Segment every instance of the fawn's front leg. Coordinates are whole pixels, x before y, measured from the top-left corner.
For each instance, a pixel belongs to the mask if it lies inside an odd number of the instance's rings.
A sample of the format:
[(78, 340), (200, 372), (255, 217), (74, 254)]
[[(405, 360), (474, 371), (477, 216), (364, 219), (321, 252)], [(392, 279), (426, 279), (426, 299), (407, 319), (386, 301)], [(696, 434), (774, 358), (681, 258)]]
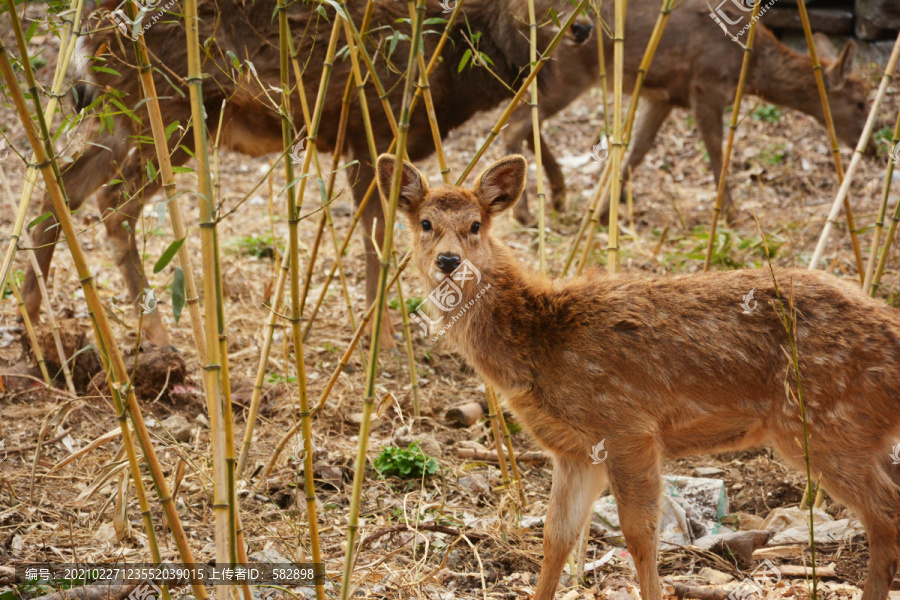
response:
[(551, 493), (544, 530), (544, 555), (537, 589), (533, 600), (553, 600), (559, 579), (566, 561), (586, 523), (593, 502), (599, 493), (606, 488), (608, 482), (607, 471), (605, 465), (593, 465), (588, 462), (576, 462), (571, 459), (556, 457)]
[(662, 600), (657, 567), (657, 552), (659, 536), (659, 504), (662, 488), (660, 469), (660, 454), (652, 438), (641, 438), (609, 442), (609, 467), (611, 487), (617, 505), (620, 524), (628, 549), (635, 563), (642, 600)]

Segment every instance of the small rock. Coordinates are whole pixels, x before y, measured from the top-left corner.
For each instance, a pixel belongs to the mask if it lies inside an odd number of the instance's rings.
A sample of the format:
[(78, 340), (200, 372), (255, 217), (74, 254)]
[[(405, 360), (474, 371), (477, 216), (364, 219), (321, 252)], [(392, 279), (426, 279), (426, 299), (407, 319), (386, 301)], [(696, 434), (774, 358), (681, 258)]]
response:
[(722, 585), (733, 580), (732, 576), (720, 571), (707, 567), (702, 567), (698, 574), (714, 585)]
[(735, 513), (731, 515), (737, 519), (739, 530), (743, 531), (765, 529), (764, 524), (766, 520), (761, 517), (747, 513)]
[(701, 467), (694, 470), (694, 477), (708, 478), (721, 477), (725, 472), (722, 468), (708, 467)]
[(187, 419), (180, 415), (175, 414), (169, 417), (161, 422), (161, 426), (172, 435), (176, 441), (186, 443), (190, 442), (192, 438), (193, 430)]

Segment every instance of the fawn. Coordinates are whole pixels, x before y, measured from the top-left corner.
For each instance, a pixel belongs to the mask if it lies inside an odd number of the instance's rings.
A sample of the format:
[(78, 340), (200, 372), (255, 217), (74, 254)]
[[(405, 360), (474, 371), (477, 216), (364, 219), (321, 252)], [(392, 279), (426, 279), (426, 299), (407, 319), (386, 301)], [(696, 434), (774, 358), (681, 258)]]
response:
[[(493, 220), (517, 201), (525, 185), (526, 161), (513, 155), (484, 170), (472, 189), (446, 187), (430, 190), (420, 172), (405, 162), (399, 206), (411, 225), (413, 257), (452, 345), (501, 397), (529, 432), (554, 456), (555, 468), (544, 533), (544, 557), (535, 600), (552, 600), (565, 561), (588, 518), (594, 498), (609, 485), (617, 501), (621, 527), (635, 564), (643, 600), (662, 600), (656, 562), (662, 459), (770, 444), (796, 469), (803, 465), (803, 432), (798, 406), (787, 398), (786, 384), (797, 390), (792, 366), (785, 352), (789, 338), (777, 307), (772, 274), (767, 270), (740, 270), (655, 278), (591, 274), (562, 282), (526, 272), (503, 242), (490, 235)], [(800, 380), (808, 414), (811, 465), (832, 496), (853, 509), (866, 527), (871, 554), (862, 600), (885, 600), (900, 559), (900, 466), (891, 465), (891, 448), (900, 436), (900, 326), (895, 310), (862, 294), (855, 286), (819, 271), (786, 269), (776, 271), (786, 305), (790, 294), (795, 307)], [(387, 196), (396, 158), (382, 154), (376, 168), (381, 193)], [(605, 439), (606, 461), (592, 465), (591, 448)], [(752, 289), (757, 304), (740, 301)]]
[[(62, 175), (71, 210), (76, 210), (93, 192), (100, 190), (98, 202), (115, 261), (122, 272), (132, 299), (138, 304), (141, 291), (150, 286), (144, 276), (134, 234), (142, 203), (160, 190), (159, 178), (149, 180), (147, 163), (157, 163), (153, 144), (139, 143), (151, 136), (135, 66), (133, 45), (115, 25), (115, 0), (107, 0), (89, 16), (86, 36), (79, 39), (79, 62), (88, 62), (76, 87), (79, 110), (93, 103), (103, 91), (116, 90), (119, 105), (134, 111), (131, 117), (117, 107), (105, 115), (114, 121), (114, 127), (102, 127), (98, 118), (88, 120), (96, 135)], [(199, 1), (199, 34), (205, 49), (203, 99), (208, 126), (223, 147), (252, 156), (283, 151), (279, 109), (270, 102), (271, 90), (279, 88), (278, 20), (274, 17), (275, 0), (261, 0), (248, 4), (240, 0)], [(465, 122), (478, 112), (495, 107), (515, 91), (530, 69), (527, 8), (525, 0), (468, 0), (457, 20), (430, 83), (441, 136)], [(144, 29), (164, 123), (188, 126), (192, 117), (187, 93), (185, 33), (179, 5), (163, 18)], [(324, 3), (290, 2), (289, 18), (306, 85), (307, 101), (313, 107), (335, 13)], [(388, 94), (393, 113), (399, 116), (402, 100), (401, 65), (407, 65), (408, 43), (389, 44), (396, 22), (410, 18), (406, 2), (376, 2), (373, 9), (368, 47)], [(358, 207), (375, 175), (358, 100), (354, 93), (343, 151), (360, 164), (350, 169), (349, 180)], [(339, 59), (333, 65), (317, 142), (320, 152), (331, 152), (337, 141), (344, 89), (351, 72), (351, 61)], [(363, 214), (367, 304), (374, 302), (379, 264), (371, 233), (382, 243), (384, 221), (381, 204), (375, 198), (367, 204)], [(412, 113), (407, 150), (412, 161), (424, 158), (435, 150), (425, 109)], [(378, 152), (386, 151), (394, 136), (373, 84), (365, 87)], [(46, 278), (59, 231), (54, 218), (38, 223), (33, 232), (40, 268)], [(436, 0), (428, 1), (423, 45), (426, 58), (433, 54), (448, 14)], [(34, 323), (40, 315), (40, 293), (35, 274), (29, 266), (23, 288), (26, 309)], [(172, 165), (185, 165), (193, 151), (193, 135), (170, 135)], [(490, 70), (470, 65), (460, 72), (459, 66), (470, 46), (470, 31), (483, 33), (473, 44), (492, 61)], [(149, 341), (166, 346), (170, 338), (156, 310), (143, 320)], [(344, 8), (360, 26), (367, 1), (349, 0)], [(537, 78), (543, 89), (554, 79), (555, 63), (547, 63)], [(545, 48), (558, 30), (551, 25), (539, 29), (539, 50)], [(297, 130), (304, 124), (298, 91), (290, 101)], [(392, 328), (386, 320), (382, 342), (390, 342)], [(547, 11), (551, 0), (539, 0), (540, 15)], [(41, 212), (51, 211), (50, 198), (45, 198)], [(245, 61), (238, 72), (231, 59)], [(316, 11), (325, 6), (327, 18)], [(577, 43), (567, 38), (562, 45)], [(115, 178), (121, 182), (104, 186)]]
[[(653, 146), (656, 135), (674, 107), (690, 109), (710, 158), (710, 168), (717, 184), (721, 170), (723, 137), (723, 110), (733, 103), (744, 51), (710, 17), (710, 6), (707, 0), (676, 2), (647, 75), (641, 96), (642, 105), (636, 116), (629, 152), (623, 164), (623, 175), (627, 180)], [(759, 21), (753, 47), (745, 91), (768, 102), (804, 112), (822, 123), (824, 118), (810, 57), (786, 47)], [(836, 133), (840, 141), (851, 147), (855, 146), (862, 132), (868, 112), (866, 91), (853, 69), (857, 46), (851, 39), (837, 55), (827, 36), (815, 34), (815, 46), (822, 65)], [(559, 84), (538, 97), (542, 120), (555, 114), (567, 106), (585, 90), (600, 84), (596, 29), (584, 44), (561, 47), (556, 56), (560, 72)], [(640, 63), (661, 5), (660, 0), (629, 0), (625, 25), (624, 93), (632, 92)], [(522, 108), (514, 113), (510, 126), (504, 130), (504, 139), (508, 153), (519, 152), (525, 139), (533, 149), (530, 109)], [(555, 208), (562, 208), (565, 196), (565, 178), (549, 147), (542, 142), (542, 154)], [(749, 14), (734, 10), (731, 2), (717, 3), (735, 24), (728, 28), (732, 35), (749, 22)], [(612, 91), (613, 49), (611, 38), (605, 35), (604, 44), (608, 90)], [(513, 211), (518, 221), (526, 224), (532, 221), (525, 194)], [(603, 3), (602, 16), (605, 23), (614, 24), (613, 3)], [(734, 212), (727, 186), (723, 203), (726, 214)], [(827, 145), (827, 136), (822, 129), (821, 138)]]

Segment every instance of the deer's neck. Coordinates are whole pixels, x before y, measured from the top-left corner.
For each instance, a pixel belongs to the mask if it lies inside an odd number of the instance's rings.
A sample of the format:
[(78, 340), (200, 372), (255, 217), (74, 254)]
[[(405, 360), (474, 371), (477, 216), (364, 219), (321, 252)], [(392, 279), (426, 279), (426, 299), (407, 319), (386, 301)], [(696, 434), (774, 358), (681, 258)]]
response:
[(821, 102), (815, 92), (816, 85), (810, 58), (785, 46), (768, 30), (760, 29), (757, 33), (751, 55), (751, 62), (748, 74), (748, 91), (768, 102), (801, 111), (821, 120)]

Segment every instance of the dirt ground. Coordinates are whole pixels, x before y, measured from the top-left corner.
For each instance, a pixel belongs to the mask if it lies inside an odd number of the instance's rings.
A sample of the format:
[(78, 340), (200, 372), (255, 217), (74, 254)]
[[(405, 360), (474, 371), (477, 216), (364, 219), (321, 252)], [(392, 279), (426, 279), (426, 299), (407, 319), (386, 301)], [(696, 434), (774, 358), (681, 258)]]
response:
[[(504, 490), (497, 465), (458, 457), (457, 449), (475, 444), (494, 449), (489, 423), (483, 419), (464, 429), (447, 423), (446, 410), (467, 402), (484, 402), (484, 384), (445, 343), (414, 332), (414, 345), (422, 419), (413, 420), (408, 362), (403, 343), (381, 355), (377, 397), (391, 393), (396, 400), (372, 426), (360, 522), (360, 549), (354, 575), (360, 595), (376, 598), (516, 598), (533, 591), (542, 558), (541, 527), (519, 528), (516, 517), (544, 515), (553, 467), (545, 460), (519, 463), (527, 506), (519, 506), (514, 490)], [(146, 537), (133, 489), (128, 489), (124, 505), (117, 501), (121, 469), (121, 440), (114, 436), (77, 460), (48, 474), (53, 466), (117, 426), (115, 409), (89, 352), (75, 358), (81, 383), (77, 397), (42, 385), (11, 296), (0, 305), (0, 372), (7, 390), (0, 397), (0, 565), (40, 561), (148, 561)], [(806, 266), (838, 187), (824, 131), (812, 118), (750, 98), (744, 101), (729, 181), (739, 214), (717, 239), (714, 269), (761, 266), (765, 258), (753, 214), (770, 242), (776, 266)], [(271, 248), (271, 229), (279, 243), (287, 238), (284, 198), (275, 198), (272, 219), (267, 184), (250, 193), (270, 166), (270, 158), (254, 159), (224, 151), (218, 157), (217, 189), (225, 212), (242, 203), (220, 226), (236, 440), (242, 438), (277, 268)], [(625, 211), (622, 269), (662, 273), (701, 270), (715, 189), (703, 145), (688, 113), (676, 110), (634, 178), (634, 216)], [(179, 355), (162, 355), (164, 378), (138, 382), (138, 394), (167, 477), (174, 482), (181, 463), (183, 471), (176, 502), (196, 558), (204, 562), (214, 557), (208, 416), (186, 313), (176, 326), (171, 304), (172, 267), (150, 277)], [(245, 539), (253, 553), (301, 561), (309, 554), (298, 435), (287, 445), (272, 475), (262, 482), (258, 475), (281, 437), (298, 420), (298, 390), (285, 336), (287, 321), (278, 323), (246, 478), (238, 483)], [(320, 532), (327, 573), (337, 577), (341, 571), (365, 377), (357, 351), (313, 425)], [(583, 96), (545, 126), (547, 140), (565, 166), (569, 203), (563, 214), (548, 214), (547, 258), (550, 272), (559, 273), (600, 171), (589, 155), (602, 115), (598, 90)], [(692, 475), (697, 467), (722, 468), (730, 512), (765, 517), (773, 508), (798, 505), (806, 478), (786, 468), (769, 450), (759, 450), (667, 462), (665, 474)], [(104, 240), (94, 201), (89, 201), (75, 219), (121, 347), (134, 352), (136, 315)], [(310, 399), (317, 399), (353, 334), (338, 283), (332, 284), (304, 349)], [(53, 309), (68, 337), (94, 336), (70, 256), (64, 247), (57, 250), (49, 282)], [(878, 158), (863, 160), (850, 191), (866, 257), (882, 189), (889, 146), (881, 141)], [(846, 597), (865, 577), (867, 543), (862, 535), (849, 542), (818, 545), (817, 565), (835, 564), (837, 577), (826, 580), (825, 597)], [(421, 482), (379, 478), (371, 464), (383, 447), (413, 439), (440, 463), (440, 471)], [(604, 597), (617, 588), (638, 596), (635, 574), (625, 562), (614, 559), (586, 574), (584, 588), (564, 576), (557, 597), (568, 599)], [(687, 547), (661, 551), (661, 574), (672, 581), (706, 583), (697, 573), (705, 566), (742, 578), (736, 564)], [(477, 117), (445, 141), (450, 168), (459, 173), (499, 116), (498, 110)], [(147, 205), (140, 231), (147, 272), (173, 238), (167, 218), (158, 224), (154, 197)], [(362, 240), (357, 233), (343, 261), (349, 298), (358, 318), (365, 300)], [(496, 226), (500, 236), (529, 264), (536, 264), (538, 232), (504, 217)], [(858, 277), (849, 238), (843, 221), (825, 252), (830, 271), (849, 280)], [(24, 154), (28, 143), (5, 96), (0, 122), (11, 147)], [(351, 220), (352, 205), (344, 176), (333, 210), (337, 238), (343, 239)], [(55, 64), (55, 39), (37, 36), (30, 47), (47, 61), (36, 74), (48, 84)], [(311, 298), (317, 298), (335, 253), (326, 233), (312, 282)], [(895, 246), (878, 295), (894, 305), (900, 285)], [(876, 132), (892, 125), (900, 105), (900, 87), (893, 83), (880, 111)], [(12, 152), (2, 165), (16, 202), (24, 182), (23, 161)], [(199, 248), (196, 205), (189, 192), (180, 198), (190, 229), (188, 247)], [(315, 236), (316, 217), (300, 223), (301, 253), (308, 259)], [(189, 426), (179, 442), (158, 424), (173, 415), (183, 416)], [(593, 534), (587, 545), (589, 561), (608, 553), (612, 540)], [(808, 595), (802, 578), (767, 593), (780, 597)], [(0, 215), (0, 240), (6, 249), (14, 218), (4, 202)], [(401, 278), (406, 297), (422, 297), (422, 288), (412, 270)], [(518, 453), (540, 450), (524, 433), (512, 434)], [(171, 536), (161, 535), (163, 558), (178, 560)], [(506, 154), (499, 141), (491, 147), (480, 167)], [(436, 182), (440, 173), (435, 159), (418, 165)], [(179, 189), (194, 189), (194, 174), (178, 174)], [(874, 89), (878, 69), (870, 65), (860, 69)], [(838, 518), (846, 511), (826, 496), (827, 511)], [(317, 207), (318, 190), (307, 188), (305, 207)], [(775, 563), (810, 564), (809, 548), (803, 556)], [(155, 523), (162, 521), (160, 502), (150, 502)], [(599, 260), (607, 239), (605, 231), (596, 236)], [(288, 597), (283, 591), (260, 589), (263, 597)], [(13, 269), (21, 276), (26, 262), (19, 255)], [(28, 218), (40, 215), (37, 193)], [(400, 315), (395, 309), (390, 316), (400, 332)], [(534, 171), (528, 187), (535, 207)], [(14, 48), (14, 39), (4, 30), (3, 42)], [(284, 187), (277, 168), (273, 189)], [(37, 444), (43, 426), (49, 439)], [(852, 151), (843, 148), (845, 166)]]

